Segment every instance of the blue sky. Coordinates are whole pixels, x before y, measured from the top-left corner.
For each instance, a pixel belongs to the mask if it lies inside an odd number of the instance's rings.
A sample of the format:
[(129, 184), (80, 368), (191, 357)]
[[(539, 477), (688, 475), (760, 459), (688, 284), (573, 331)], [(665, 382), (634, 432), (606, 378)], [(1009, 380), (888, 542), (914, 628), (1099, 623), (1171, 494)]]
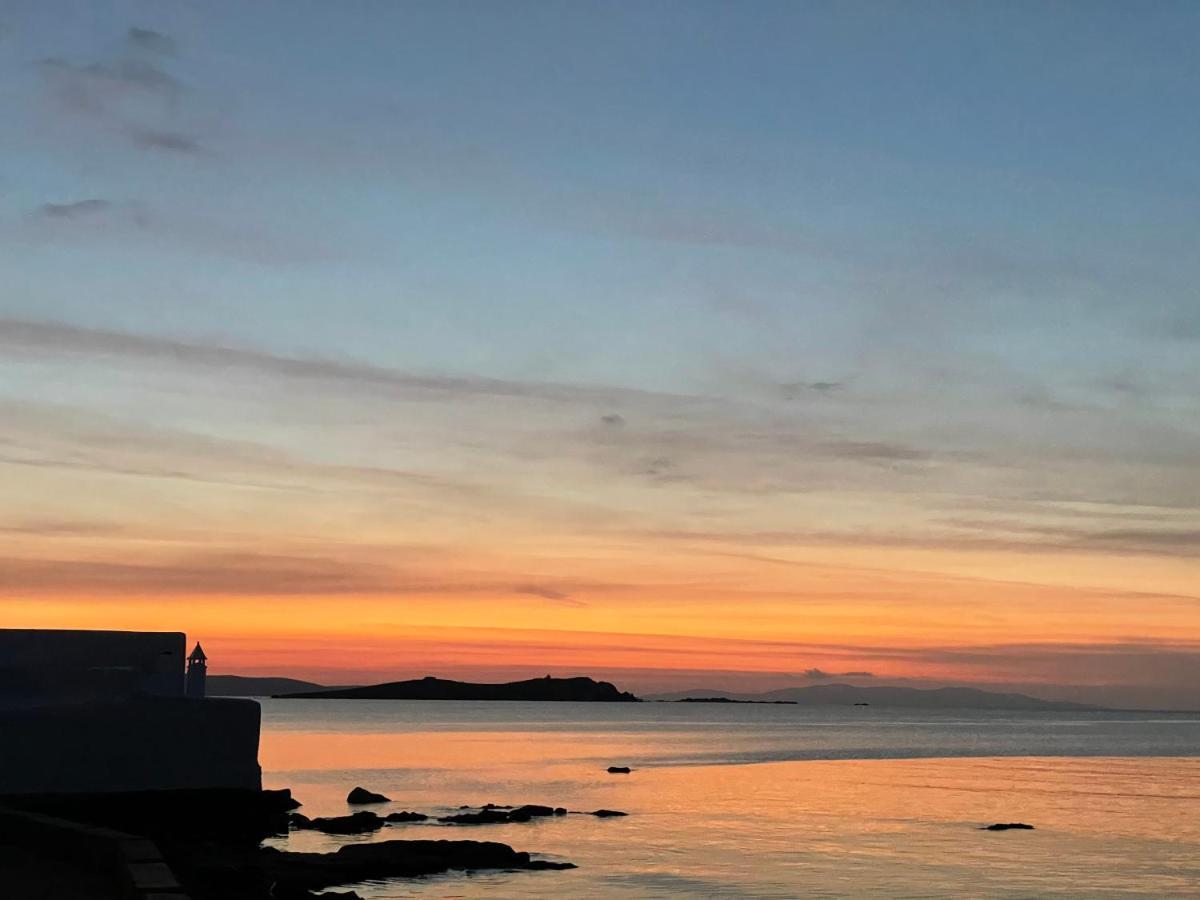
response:
[[(389, 467), (505, 493), (531, 529), (564, 529), (589, 540), (601, 522), (772, 543), (841, 540), (1001, 547), (1169, 558), (1161, 587), (1174, 592), (1200, 545), (1200, 316), (1197, 202), (1200, 191), (1200, 7), (1186, 3), (130, 3), (8, 2), (0, 13), (0, 401), (8, 411), (9, 476), (88, 465), (155, 478), (261, 479), (270, 457), (363, 471)], [(285, 504), (267, 503), (262, 521), (295, 523), (295, 539), (332, 527), (347, 540), (411, 502), (459, 523), (489, 521), (457, 488), (427, 508), (402, 492), (367, 511), (343, 497), (302, 529)], [(99, 488), (88, 511), (45, 499), (67, 485), (49, 476), (9, 511), (15, 524), (109, 517)], [(147, 529), (186, 507), (179, 484), (139, 493)], [(240, 500), (225, 497), (193, 538), (204, 545), (231, 540)], [(1146, 576), (1106, 557), (1104, 583), (1128, 585)], [(996, 561), (966, 569), (1002, 576)]]
[[(1194, 6), (1166, 4), (701, 4), (157, 4), (59, 4), (9, 6), (4, 73), (7, 129), (4, 181), (11, 311), (140, 331), (224, 335), (285, 350), (344, 353), (388, 363), (677, 387), (713, 386), (712, 366), (749, 357), (769, 371), (822, 369), (811, 377), (836, 378), (917, 303), (922, 324), (1018, 364), (1124, 370), (1158, 331), (1197, 327), (1190, 246), (1198, 175)], [(42, 205), (91, 199), (112, 207), (20, 236)], [(129, 40), (130, 26), (168, 35), (167, 53)], [(1065, 347), (1046, 332), (1066, 330), (1086, 346)], [(103, 238), (88, 229), (88, 218), (109, 220)]]

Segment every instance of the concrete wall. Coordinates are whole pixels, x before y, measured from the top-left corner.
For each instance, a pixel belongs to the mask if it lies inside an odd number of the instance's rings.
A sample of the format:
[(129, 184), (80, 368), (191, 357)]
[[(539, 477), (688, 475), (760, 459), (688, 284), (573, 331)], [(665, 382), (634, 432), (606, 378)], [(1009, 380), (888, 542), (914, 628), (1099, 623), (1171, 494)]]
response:
[(261, 788), (261, 772), (257, 759), (260, 725), (260, 706), (250, 700), (165, 698), (0, 710), (0, 794), (127, 791), (208, 788)]
[(0, 629), (0, 709), (40, 705), (126, 699), (140, 696), (181, 697), (184, 691), (185, 637), (183, 633)]

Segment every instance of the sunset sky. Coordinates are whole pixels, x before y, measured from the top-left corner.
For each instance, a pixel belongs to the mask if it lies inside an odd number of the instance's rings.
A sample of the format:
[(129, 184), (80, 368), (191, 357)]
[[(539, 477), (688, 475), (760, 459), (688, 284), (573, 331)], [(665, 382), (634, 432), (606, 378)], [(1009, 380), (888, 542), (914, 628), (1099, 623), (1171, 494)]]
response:
[(1200, 5), (1192, 3), (772, 2), (42, 2), (9, 0), (0, 18), (0, 626), (184, 630), (203, 641), (213, 671), (348, 683), (429, 675), (481, 679), (589, 673), (636, 691), (699, 687), (755, 690), (818, 683), (974, 684), (1098, 702), (1200, 708)]

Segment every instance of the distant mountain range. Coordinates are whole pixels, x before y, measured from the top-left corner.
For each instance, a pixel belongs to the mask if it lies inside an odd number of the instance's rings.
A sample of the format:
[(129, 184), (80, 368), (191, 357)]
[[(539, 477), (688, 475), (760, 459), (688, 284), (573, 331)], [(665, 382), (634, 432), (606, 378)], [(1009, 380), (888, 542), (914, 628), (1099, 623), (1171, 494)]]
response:
[(599, 682), (587, 677), (563, 678), (549, 677), (500, 684), (470, 683), (441, 679), (430, 676), (422, 679), (342, 689), (323, 689), (283, 692), (273, 695), (285, 699), (361, 699), (531, 701), (637, 702), (638, 698), (629, 693), (620, 691), (611, 683)]
[(739, 693), (715, 690), (699, 689), (658, 694), (647, 698), (656, 700), (717, 699), (764, 702), (786, 702), (814, 706), (867, 704), (890, 707), (921, 708), (960, 708), (1014, 710), (1094, 710), (1100, 707), (1061, 701), (1050, 701), (1015, 693), (1001, 693), (961, 687), (930, 689), (884, 686), (864, 687), (841, 683), (833, 683), (783, 689), (761, 693)]

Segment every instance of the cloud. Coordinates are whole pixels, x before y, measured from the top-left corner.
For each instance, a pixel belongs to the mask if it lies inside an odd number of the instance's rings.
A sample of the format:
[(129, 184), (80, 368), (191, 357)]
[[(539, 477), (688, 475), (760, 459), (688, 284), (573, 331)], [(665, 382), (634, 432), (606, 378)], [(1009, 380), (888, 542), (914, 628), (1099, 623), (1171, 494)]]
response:
[[(186, 207), (168, 209), (137, 201), (91, 198), (68, 203), (46, 203), (31, 210), (22, 223), (0, 233), (0, 238), (12, 237), (27, 241), (60, 241), (85, 239), (93, 241), (135, 242), (147, 248), (165, 242), (244, 261), (265, 265), (304, 264), (329, 259), (325, 244), (273, 233), (242, 217), (230, 220), (208, 216)], [(156, 145), (167, 152), (201, 154), (208, 151), (185, 135), (145, 134), (146, 146)], [(103, 228), (67, 228), (69, 222), (102, 222)]]
[(160, 32), (135, 26), (130, 28), (127, 33), (127, 39), (131, 45), (140, 49), (167, 56), (174, 56), (177, 51), (176, 41), (171, 37)]
[(185, 154), (200, 154), (205, 150), (195, 138), (179, 133), (132, 128), (129, 132), (135, 144), (143, 148), (163, 150)]
[[(0, 557), (0, 595), (161, 596), (276, 597), (293, 596), (389, 596), (454, 595), (489, 600), (515, 594), (538, 597), (568, 607), (582, 608), (589, 605), (564, 591), (537, 583), (511, 585), (498, 573), (463, 579), (442, 576), (435, 569), (448, 558), (444, 552), (391, 547), (375, 553), (356, 544), (343, 556), (315, 553), (198, 549), (165, 557), (137, 561), (68, 557), (52, 558)], [(0, 533), (48, 536), (102, 536), (110, 532), (102, 525), (94, 532), (82, 524), (22, 522), (15, 530), (0, 527)], [(401, 552), (408, 563), (405, 569), (378, 560), (383, 556), (393, 560)], [(597, 589), (613, 590), (614, 585), (595, 585)]]
[(864, 460), (887, 462), (915, 461), (927, 459), (929, 455), (926, 451), (896, 443), (877, 441), (862, 441), (842, 440), (825, 443), (825, 447), (833, 454), (843, 457)]
[(538, 597), (575, 607), (584, 607), (588, 605), (584, 602), (573, 598), (568, 594), (559, 590), (536, 584), (517, 585), (513, 589), (513, 593)]
[(53, 93), (66, 108), (79, 112), (96, 114), (114, 111), (114, 107), (134, 94), (166, 101), (174, 101), (183, 90), (181, 82), (153, 64), (141, 59), (121, 59), (111, 62), (96, 62), (80, 65), (55, 56), (37, 61), (38, 68), (48, 80)]
[(1189, 556), (1195, 553), (1200, 555), (1200, 529), (1123, 529), (1094, 532), (1077, 532), (1077, 539), (1082, 542), (1095, 544), (1114, 549), (1121, 549), (1131, 552), (1159, 551)]
[(93, 198), (67, 203), (44, 203), (36, 211), (37, 215), (49, 218), (67, 219), (91, 215), (108, 211), (113, 207), (109, 200), (98, 198)]
[[(857, 546), (970, 551), (997, 551), (1034, 554), (1057, 553), (1105, 554), (1190, 557), (1200, 552), (1200, 529), (1130, 529), (1099, 532), (1037, 525), (1034, 519), (1026, 523), (1014, 522), (1006, 525), (958, 520), (952, 521), (953, 530), (936, 529), (901, 531), (874, 528), (851, 530), (732, 531), (666, 530), (649, 532), (652, 537), (676, 541), (718, 545), (751, 547)], [(791, 560), (737, 552), (738, 557), (776, 564), (792, 564)], [(705, 548), (704, 553), (721, 552)], [(994, 528), (995, 534), (985, 533)]]
[(833, 381), (823, 381), (805, 382), (801, 381), (783, 384), (779, 386), (785, 400), (795, 400), (804, 395), (827, 395), (845, 389), (845, 383)]
[(123, 527), (115, 523), (74, 520), (36, 519), (26, 519), (6, 524), (0, 524), (0, 533), (14, 535), (22, 535), (42, 537), (86, 537), (116, 535), (124, 531)]
[(138, 360), (221, 369), (236, 368), (303, 380), (338, 382), (409, 391), (487, 396), (525, 397), (554, 401), (580, 401), (610, 403), (615, 399), (657, 398), (681, 403), (700, 399), (621, 388), (520, 381), (467, 376), (416, 375), (374, 365), (325, 359), (282, 356), (263, 351), (96, 329), (60, 323), (0, 317), (0, 345), (19, 350), (122, 357)]
[(194, 155), (203, 150), (200, 138), (179, 129), (195, 109), (195, 98), (183, 82), (148, 57), (168, 58), (175, 55), (175, 42), (167, 36), (147, 29), (133, 28), (127, 34), (122, 51), (111, 57), (83, 63), (57, 57), (43, 58), (36, 63), (49, 99), (56, 109), (90, 129), (99, 129), (119, 135), (142, 149)]
[(0, 591), (11, 593), (76, 593), (105, 595), (146, 594), (177, 595), (316, 595), (362, 593), (377, 593), (391, 589), (396, 581), (394, 574), (383, 567), (312, 557), (299, 557), (246, 553), (199, 553), (163, 562), (132, 563), (73, 559), (0, 558)]
[(622, 427), (626, 424), (626, 420), (619, 414), (612, 413), (601, 416), (601, 420), (605, 425), (616, 428)]
[(865, 671), (851, 671), (831, 673), (815, 667), (804, 670), (796, 676), (806, 680), (816, 681), (827, 680), (834, 678), (873, 678), (874, 676), (871, 672)]

